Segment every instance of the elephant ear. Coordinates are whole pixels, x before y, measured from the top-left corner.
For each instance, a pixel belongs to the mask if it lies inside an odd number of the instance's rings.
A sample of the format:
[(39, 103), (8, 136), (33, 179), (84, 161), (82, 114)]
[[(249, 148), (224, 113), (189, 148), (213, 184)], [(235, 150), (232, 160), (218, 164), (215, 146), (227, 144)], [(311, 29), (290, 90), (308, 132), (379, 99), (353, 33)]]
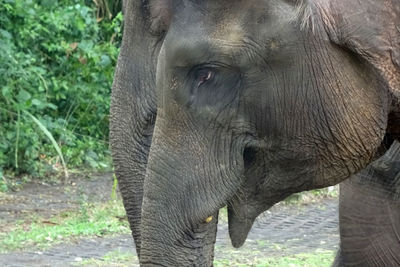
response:
[(140, 231), (141, 212), (143, 193), (143, 187), (148, 155), (151, 143), (156, 114), (156, 101), (155, 82), (156, 64), (163, 32), (166, 30), (166, 24), (161, 23), (159, 17), (162, 12), (155, 14), (157, 7), (156, 3), (150, 3), (145, 0), (128, 0), (123, 2), (124, 25), (123, 39), (115, 74), (112, 92), (110, 115), (110, 143), (116, 175), (119, 182), (119, 187), (135, 242), (138, 254), (140, 253), (141, 236)]
[(328, 1), (322, 0), (317, 2), (316, 6), (320, 6), (320, 12), (329, 36), (332, 41), (338, 45), (353, 52), (364, 62), (370, 67), (374, 74), (379, 76), (379, 80), (383, 88), (387, 89), (392, 100), (391, 114), (389, 116), (388, 131), (394, 138), (399, 140), (400, 136), (400, 26), (400, 0), (338, 0)]

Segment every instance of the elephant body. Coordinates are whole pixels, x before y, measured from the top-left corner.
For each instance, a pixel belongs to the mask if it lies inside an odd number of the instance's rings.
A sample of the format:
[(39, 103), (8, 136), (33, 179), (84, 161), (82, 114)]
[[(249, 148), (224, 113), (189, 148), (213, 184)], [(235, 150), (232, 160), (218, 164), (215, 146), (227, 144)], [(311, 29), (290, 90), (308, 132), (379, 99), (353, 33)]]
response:
[[(392, 143), (400, 138), (400, 0), (189, 0), (127, 0), (123, 2), (124, 34), (112, 91), (110, 123), (110, 141), (115, 170), (140, 261), (142, 266), (212, 266), (219, 209), (228, 205), (229, 231), (233, 246), (238, 247), (244, 243), (256, 216), (293, 193), (337, 184), (358, 173), (383, 154)], [(346, 264), (347, 254), (343, 237), (340, 263)], [(352, 202), (351, 197), (343, 195), (344, 203)], [(342, 227), (342, 237), (348, 233)]]
[(396, 142), (386, 154), (371, 164), (366, 168), (348, 180), (344, 181), (340, 185), (339, 221), (341, 242), (339, 251), (335, 260), (334, 266), (400, 266), (400, 143)]

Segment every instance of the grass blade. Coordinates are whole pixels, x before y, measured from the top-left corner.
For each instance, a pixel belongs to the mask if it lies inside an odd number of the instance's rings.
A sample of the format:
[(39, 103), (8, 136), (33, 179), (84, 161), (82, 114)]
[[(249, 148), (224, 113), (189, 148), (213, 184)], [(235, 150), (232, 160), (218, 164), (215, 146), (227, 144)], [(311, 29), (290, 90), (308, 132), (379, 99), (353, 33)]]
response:
[(111, 197), (111, 199), (115, 201), (117, 198), (117, 193), (118, 181), (114, 172), (113, 176), (113, 180), (114, 178), (113, 183)]
[(18, 154), (19, 146), (20, 130), (20, 111), (18, 108), (17, 119), (17, 131), (16, 135), (15, 150), (15, 167), (18, 171), (19, 166), (18, 165)]
[(31, 118), (38, 126), (46, 136), (51, 142), (53, 146), (57, 152), (60, 158), (64, 169), (65, 176), (68, 180), (69, 174), (68, 176), (68, 171), (61, 149), (54, 138), (52, 134), (47, 129), (37, 118), (27, 111), (24, 110), (23, 112)]

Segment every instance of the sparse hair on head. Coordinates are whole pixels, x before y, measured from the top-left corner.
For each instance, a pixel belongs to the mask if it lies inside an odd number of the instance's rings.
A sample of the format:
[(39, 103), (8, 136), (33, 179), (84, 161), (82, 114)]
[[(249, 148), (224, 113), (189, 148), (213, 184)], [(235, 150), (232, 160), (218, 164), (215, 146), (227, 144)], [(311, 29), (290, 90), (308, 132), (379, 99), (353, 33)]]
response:
[(292, 0), (295, 2), (296, 8), (296, 15), (294, 19), (300, 26), (302, 30), (311, 29), (313, 32), (313, 19), (312, 6), (309, 0)]

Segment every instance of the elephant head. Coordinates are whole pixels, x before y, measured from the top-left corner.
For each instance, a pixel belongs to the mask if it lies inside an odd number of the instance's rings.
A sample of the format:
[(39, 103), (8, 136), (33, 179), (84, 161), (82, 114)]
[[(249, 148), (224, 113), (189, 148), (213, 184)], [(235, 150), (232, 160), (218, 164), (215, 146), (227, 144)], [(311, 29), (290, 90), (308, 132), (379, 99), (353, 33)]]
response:
[[(124, 35), (112, 93), (110, 142), (117, 176), (141, 264), (167, 266), (207, 266), (212, 265), (218, 210), (227, 205), (231, 240), (235, 248), (243, 244), (255, 218), (269, 207), (293, 193), (336, 184), (362, 169), (375, 158), (383, 140), (398, 138), (399, 87), (399, 19), (398, 0), (385, 1), (385, 5), (369, 0), (363, 4), (355, 0), (300, 0), (201, 0), (133, 0), (124, 2)], [(378, 21), (376, 12), (384, 14), (386, 22)]]

